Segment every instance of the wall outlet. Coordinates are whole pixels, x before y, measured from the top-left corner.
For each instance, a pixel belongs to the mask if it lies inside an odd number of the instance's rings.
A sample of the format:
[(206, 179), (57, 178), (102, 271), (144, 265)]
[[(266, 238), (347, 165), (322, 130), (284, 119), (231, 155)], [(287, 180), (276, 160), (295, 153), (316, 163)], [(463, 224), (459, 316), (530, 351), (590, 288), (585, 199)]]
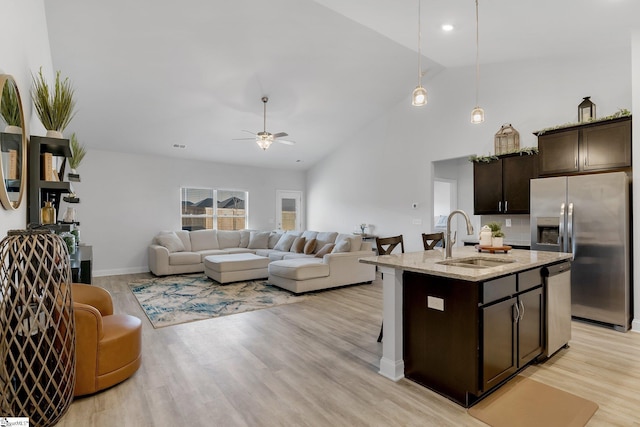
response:
[(506, 227), (510, 227), (512, 226), (511, 221), (511, 219), (509, 218), (507, 219), (505, 219), (505, 225)]
[(412, 220), (412, 224), (415, 225), (422, 225), (422, 219), (420, 218), (413, 218)]

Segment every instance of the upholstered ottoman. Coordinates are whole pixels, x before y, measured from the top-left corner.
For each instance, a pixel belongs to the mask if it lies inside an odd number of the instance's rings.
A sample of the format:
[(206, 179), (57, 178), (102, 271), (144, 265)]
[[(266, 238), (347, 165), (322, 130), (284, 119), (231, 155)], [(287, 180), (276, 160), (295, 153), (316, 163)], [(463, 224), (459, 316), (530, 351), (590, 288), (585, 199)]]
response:
[(205, 257), (204, 264), (205, 274), (210, 278), (220, 283), (227, 283), (231, 282), (264, 278), (268, 277), (268, 272), (269, 258), (249, 253), (237, 253), (239, 254), (212, 255)]

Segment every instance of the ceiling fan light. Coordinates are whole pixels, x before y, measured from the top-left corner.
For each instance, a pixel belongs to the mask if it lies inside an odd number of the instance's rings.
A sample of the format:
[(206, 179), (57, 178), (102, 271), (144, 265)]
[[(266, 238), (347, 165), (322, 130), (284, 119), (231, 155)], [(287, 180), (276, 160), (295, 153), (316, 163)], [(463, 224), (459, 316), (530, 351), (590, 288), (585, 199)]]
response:
[(471, 115), (471, 123), (474, 124), (478, 124), (483, 123), (485, 119), (485, 115), (484, 111), (481, 107), (477, 106), (472, 110)]
[(415, 106), (423, 106), (427, 104), (427, 91), (420, 85), (418, 85), (414, 90), (412, 94), (412, 105)]
[(266, 151), (271, 145), (272, 144), (274, 140), (270, 134), (267, 134), (267, 135), (259, 133), (257, 138), (256, 141), (257, 144), (261, 149)]

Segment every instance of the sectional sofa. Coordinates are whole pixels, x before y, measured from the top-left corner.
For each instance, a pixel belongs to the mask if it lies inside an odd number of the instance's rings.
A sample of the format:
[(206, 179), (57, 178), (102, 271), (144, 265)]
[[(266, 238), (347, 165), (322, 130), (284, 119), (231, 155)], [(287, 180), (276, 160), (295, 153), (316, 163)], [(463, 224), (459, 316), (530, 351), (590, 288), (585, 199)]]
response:
[(204, 258), (211, 255), (250, 253), (269, 258), (270, 262), (268, 267), (269, 283), (298, 293), (352, 284), (370, 282), (375, 279), (375, 266), (359, 263), (360, 258), (373, 255), (371, 242), (363, 242), (360, 236), (333, 232), (318, 232), (314, 231), (296, 232), (289, 232), (245, 230), (234, 231), (210, 230), (184, 231), (160, 232), (148, 247), (149, 270), (157, 276), (176, 274), (204, 272)]

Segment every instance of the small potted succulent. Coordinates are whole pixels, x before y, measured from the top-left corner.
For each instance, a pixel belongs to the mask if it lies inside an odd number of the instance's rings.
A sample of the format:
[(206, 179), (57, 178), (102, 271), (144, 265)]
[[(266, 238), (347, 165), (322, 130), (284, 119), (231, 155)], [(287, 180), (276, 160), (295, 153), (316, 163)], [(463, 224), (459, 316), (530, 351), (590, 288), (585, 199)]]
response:
[(492, 235), (492, 246), (495, 247), (502, 247), (504, 244), (504, 234), (501, 229), (501, 225), (496, 222), (492, 222), (487, 224), (487, 226), (491, 229)]
[(61, 79), (60, 71), (56, 72), (55, 84), (51, 89), (40, 68), (39, 73), (32, 77), (33, 85), (31, 96), (34, 104), (35, 110), (41, 122), (47, 131), (47, 137), (63, 138), (62, 133), (69, 123), (75, 114), (75, 110), (74, 90), (68, 78)]

